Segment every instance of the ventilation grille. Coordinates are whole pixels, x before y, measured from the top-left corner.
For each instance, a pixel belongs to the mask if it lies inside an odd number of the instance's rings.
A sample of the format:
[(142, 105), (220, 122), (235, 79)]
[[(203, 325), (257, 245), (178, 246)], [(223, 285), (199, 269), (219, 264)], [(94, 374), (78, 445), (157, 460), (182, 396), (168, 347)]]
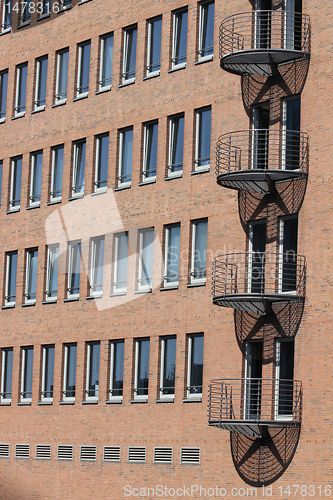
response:
[(41, 460), (50, 460), (51, 458), (51, 446), (49, 445), (44, 445), (40, 444), (36, 446), (36, 459)]
[(80, 453), (80, 460), (83, 461), (96, 461), (97, 450), (96, 446), (81, 446)]
[(200, 448), (181, 448), (181, 464), (188, 464), (192, 465), (196, 464), (200, 464)]
[(129, 447), (128, 452), (128, 461), (131, 463), (145, 463), (146, 459), (146, 448), (142, 447)]
[(119, 463), (120, 461), (120, 447), (112, 446), (105, 446), (104, 449), (104, 461), (109, 462)]
[(158, 447), (154, 449), (154, 463), (167, 464), (171, 464), (172, 462), (172, 458), (173, 452), (172, 448), (166, 447)]
[(16, 453), (15, 455), (17, 459), (29, 459), (30, 451), (30, 446), (27, 444), (17, 444), (16, 447)]
[(0, 458), (9, 458), (9, 444), (0, 444)]
[(58, 448), (58, 460), (73, 460), (73, 446), (69, 445), (59, 445)]

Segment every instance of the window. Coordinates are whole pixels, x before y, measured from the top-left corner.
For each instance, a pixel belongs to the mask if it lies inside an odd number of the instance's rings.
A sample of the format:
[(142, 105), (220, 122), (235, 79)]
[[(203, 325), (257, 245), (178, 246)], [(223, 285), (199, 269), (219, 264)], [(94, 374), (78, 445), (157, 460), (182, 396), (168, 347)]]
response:
[(128, 275), (128, 233), (126, 232), (115, 234), (114, 245), (114, 259), (113, 280), (112, 293), (126, 293), (127, 289)]
[(72, 197), (80, 197), (84, 195), (84, 182), (85, 172), (86, 150), (86, 139), (73, 143), (73, 157), (72, 180)]
[(86, 389), (85, 393), (86, 397), (86, 400), (98, 400), (99, 388), (99, 378), (100, 356), (100, 342), (89, 342), (87, 345), (86, 371)]
[(0, 123), (4, 121), (6, 117), (7, 101), (8, 79), (8, 70), (3, 70), (5, 71), (0, 72)]
[(16, 90), (15, 95), (14, 116), (17, 117), (24, 116), (26, 108), (26, 91), (27, 83), (28, 63), (24, 63), (16, 66)]
[(96, 147), (95, 170), (94, 192), (106, 190), (107, 186), (108, 172), (108, 166), (109, 144), (109, 134), (108, 133), (96, 136)]
[(3, 174), (3, 162), (4, 161), (0, 160), (0, 205), (1, 207), (2, 199), (2, 190)]
[(67, 87), (68, 73), (69, 53), (69, 49), (65, 47), (65, 49), (58, 51), (56, 55), (56, 75), (55, 98), (55, 105), (64, 104), (67, 99)]
[(203, 368), (203, 344), (204, 338), (203, 334), (188, 335), (188, 350), (187, 355), (188, 355), (187, 378), (187, 398), (196, 399), (194, 398), (202, 399), (202, 390)]
[(183, 169), (184, 143), (184, 114), (176, 116), (169, 118), (169, 147), (168, 170), (167, 177), (172, 177), (181, 176)]
[(195, 125), (196, 129), (195, 140), (195, 151), (194, 170), (197, 171), (206, 170), (210, 168), (211, 139), (211, 108), (210, 107), (197, 110), (195, 114)]
[(176, 359), (176, 336), (168, 336), (160, 338), (160, 398), (163, 399), (170, 398), (174, 398), (175, 392), (175, 381)]
[(60, 0), (61, 8), (61, 10), (65, 10), (71, 7), (72, 3), (72, 0)]
[(40, 206), (41, 196), (42, 169), (43, 157), (43, 151), (38, 151), (31, 154), (31, 165), (30, 186), (29, 203), (29, 207), (36, 207)]
[(45, 109), (46, 99), (47, 78), (48, 64), (48, 57), (44, 56), (36, 60), (36, 68), (35, 87), (35, 91), (34, 110), (37, 111)]
[(1, 356), (1, 376), (0, 399), (0, 403), (10, 403), (12, 399), (12, 382), (13, 360), (13, 348), (3, 348)]
[(145, 400), (148, 399), (149, 372), (149, 362), (150, 340), (148, 337), (143, 339), (137, 339), (135, 342), (135, 365), (134, 388), (134, 399), (141, 399)]
[(12, 14), (12, 0), (4, 0), (2, 6), (1, 32), (3, 33), (7, 32), (11, 30)]
[(47, 248), (47, 263), (46, 282), (45, 297), (46, 301), (52, 302), (57, 300), (58, 288), (58, 265), (59, 249), (59, 245), (57, 244), (55, 245), (49, 245)]
[(75, 401), (76, 385), (76, 366), (77, 348), (77, 344), (65, 344), (64, 347), (64, 361), (63, 384), (63, 401)]
[(62, 183), (64, 160), (64, 145), (58, 145), (60, 146), (53, 147), (51, 151), (52, 156), (51, 177), (50, 202), (57, 202), (61, 201), (62, 197)]
[(33, 346), (23, 347), (21, 350), (21, 385), (20, 398), (21, 402), (30, 403), (32, 400), (32, 387), (33, 365)]
[(21, 24), (27, 23), (30, 22), (32, 14), (35, 10), (34, 0), (26, 0), (25, 2), (21, 2)]
[(17, 266), (18, 252), (16, 251), (6, 253), (5, 264), (6, 268), (5, 287), (5, 306), (14, 306), (16, 302), (16, 286), (17, 270)]
[(41, 395), (41, 401), (46, 402), (52, 402), (54, 393), (54, 372), (55, 350), (55, 345), (48, 345), (46, 346), (42, 346), (42, 372)]
[(110, 375), (109, 400), (117, 400), (121, 401), (123, 397), (124, 368), (124, 340), (119, 340), (115, 341), (110, 341)]
[(43, 0), (42, 3), (41, 10), (39, 10), (39, 17), (41, 17), (49, 15), (51, 11), (51, 6), (52, 0)]
[(180, 224), (173, 224), (171, 225), (165, 226), (165, 238), (164, 245), (165, 243), (164, 254), (164, 278), (163, 287), (173, 287), (178, 286), (179, 282), (179, 269), (180, 247)]
[(38, 249), (30, 249), (26, 251), (26, 263), (25, 286), (25, 291), (24, 295), (26, 304), (34, 304), (36, 301), (37, 276), (38, 268)]
[(68, 244), (68, 286), (67, 288), (68, 298), (78, 298), (80, 291), (80, 271), (81, 249), (81, 242), (73, 242)]
[(177, 69), (183, 68), (186, 66), (187, 44), (188, 15), (187, 8), (173, 13), (173, 27), (172, 50), (172, 60), (171, 69)]
[(154, 76), (160, 74), (161, 58), (161, 46), (162, 24), (162, 16), (159, 16), (152, 19), (148, 20), (147, 25), (147, 61), (146, 76)]
[(151, 291), (152, 287), (153, 260), (154, 228), (147, 228), (139, 231), (139, 255), (138, 278), (137, 289), (140, 291)]
[(124, 129), (119, 132), (119, 159), (118, 182), (118, 187), (123, 187), (130, 186), (132, 178), (132, 171), (133, 149), (133, 127), (129, 127)]
[(112, 81), (113, 50), (114, 42), (114, 37), (113, 33), (109, 33), (100, 37), (100, 62), (99, 75), (98, 88), (99, 92), (111, 89)]
[(90, 296), (95, 297), (101, 297), (103, 293), (103, 281), (104, 259), (104, 237), (99, 237), (91, 239), (91, 251), (90, 274)]
[(143, 129), (144, 139), (143, 161), (142, 180), (144, 182), (148, 182), (156, 179), (157, 167), (158, 138), (158, 120), (144, 124), (144, 131)]
[(190, 280), (191, 284), (201, 284), (206, 282), (206, 268), (207, 246), (207, 238), (208, 222), (206, 218), (201, 220), (193, 221), (192, 224), (192, 238), (191, 259)]
[(76, 98), (80, 98), (88, 96), (89, 88), (90, 64), (90, 58), (91, 44), (90, 40), (78, 45), (78, 64), (77, 77)]
[(11, 159), (10, 178), (10, 187), (9, 210), (11, 211), (16, 211), (20, 210), (21, 196), (21, 188), (22, 166), (22, 156), (18, 156), (18, 157)]
[(210, 1), (203, 1), (199, 6), (199, 29), (198, 52), (198, 60), (201, 61), (210, 60), (213, 58), (214, 42), (214, 2)]
[(122, 74), (122, 84), (134, 83), (136, 74), (136, 56), (137, 34), (137, 26), (133, 26), (123, 30), (123, 51)]

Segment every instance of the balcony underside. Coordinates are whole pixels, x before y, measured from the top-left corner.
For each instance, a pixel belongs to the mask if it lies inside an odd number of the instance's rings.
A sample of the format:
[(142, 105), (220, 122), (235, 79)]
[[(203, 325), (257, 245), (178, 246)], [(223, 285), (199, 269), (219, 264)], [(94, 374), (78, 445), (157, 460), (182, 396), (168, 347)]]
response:
[(293, 301), (298, 301), (302, 299), (296, 294), (281, 293), (279, 294), (257, 294), (253, 293), (243, 294), (238, 294), (234, 294), (217, 296), (213, 296), (213, 303), (223, 307), (229, 307), (244, 312), (251, 313), (249, 314), (265, 315), (271, 308), (274, 303), (287, 303)]
[(286, 64), (308, 57), (303, 51), (286, 49), (280, 48), (282, 49), (252, 49), (239, 51), (225, 55), (221, 60), (221, 68), (236, 75), (251, 74), (257, 74), (265, 76), (271, 76), (276, 73), (277, 68), (279, 65)]
[(243, 435), (252, 438), (259, 438), (264, 437), (267, 433), (269, 428), (277, 428), (296, 427), (300, 427), (300, 423), (292, 420), (247, 420), (220, 420), (210, 419), (209, 422), (209, 426), (211, 426), (219, 428)]
[(282, 169), (276, 170), (251, 169), (221, 174), (217, 175), (217, 183), (222, 186), (230, 189), (246, 191), (264, 194), (268, 194), (274, 189), (274, 185), (278, 183), (303, 177), (305, 173), (298, 169), (292, 170)]

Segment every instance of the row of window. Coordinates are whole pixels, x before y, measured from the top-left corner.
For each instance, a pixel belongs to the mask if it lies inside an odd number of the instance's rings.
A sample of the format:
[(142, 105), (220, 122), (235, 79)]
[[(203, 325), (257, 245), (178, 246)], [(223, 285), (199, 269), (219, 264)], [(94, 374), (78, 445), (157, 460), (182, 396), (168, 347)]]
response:
[[(186, 67), (187, 41), (187, 25), (188, 11), (187, 7), (172, 13), (173, 30), (170, 69), (177, 70)], [(145, 78), (159, 75), (161, 66), (162, 24), (162, 15), (147, 21), (146, 63)], [(212, 59), (213, 55), (214, 23), (214, 4), (211, 0), (199, 4), (199, 22), (198, 61), (206, 61)], [(123, 29), (121, 74), (120, 85), (134, 84), (136, 77), (137, 24)], [(113, 76), (113, 56), (114, 32), (100, 36), (99, 65), (97, 88), (97, 92), (102, 92), (111, 89)], [(91, 40), (87, 40), (77, 45), (76, 68), (76, 75), (74, 99), (86, 98), (89, 94), (90, 80)], [(56, 56), (56, 64), (53, 105), (61, 105), (66, 103), (68, 95), (69, 47), (57, 51)], [(45, 110), (48, 75), (48, 55), (36, 58), (35, 65), (33, 106), (33, 112)], [(17, 118), (25, 115), (26, 110), (28, 67), (28, 61), (16, 66), (15, 74), (16, 82), (14, 94), (13, 117)], [(8, 69), (0, 72), (0, 120), (5, 121), (7, 110)]]
[[(204, 335), (200, 333), (187, 335), (185, 379), (184, 384), (184, 396), (187, 401), (202, 401)], [(176, 347), (177, 339), (175, 335), (159, 337), (159, 366), (157, 396), (157, 402), (173, 402), (175, 397), (176, 367)], [(131, 394), (133, 402), (148, 402), (150, 359), (150, 337), (134, 339), (133, 348), (133, 366)], [(108, 342), (107, 390), (105, 395), (107, 403), (123, 403), (125, 340), (113, 340)], [(83, 402), (88, 403), (97, 403), (102, 397), (99, 390), (101, 343), (97, 341), (85, 343), (84, 389)], [(60, 403), (74, 404), (75, 400), (79, 395), (76, 381), (77, 363), (77, 343), (68, 343), (62, 345), (62, 375), (60, 397)], [(42, 345), (41, 350), (41, 355), (39, 400), (40, 404), (53, 404), (54, 395), (55, 345)], [(20, 348), (19, 404), (31, 404), (33, 395), (33, 368), (34, 346), (25, 346)], [(1, 353), (1, 366), (0, 403), (4, 405), (12, 404), (13, 399), (12, 377), (13, 371), (14, 348), (2, 348)]]
[[(195, 134), (193, 172), (204, 172), (210, 169), (211, 134), (211, 106), (195, 110)], [(165, 173), (165, 178), (170, 179), (182, 176), (184, 161), (184, 135), (185, 113), (169, 116), (168, 139), (168, 155)], [(158, 139), (159, 121), (155, 120), (142, 124), (142, 146), (141, 171), (140, 179), (141, 183), (150, 183), (156, 181), (158, 165)], [(133, 144), (134, 128), (130, 126), (118, 131), (117, 171), (115, 181), (115, 189), (121, 189), (130, 187), (132, 182), (133, 162)], [(97, 193), (103, 192), (107, 189), (109, 176), (109, 133), (103, 133), (94, 137), (93, 177), (92, 192)], [(81, 139), (72, 143), (70, 199), (80, 198), (84, 195), (86, 183), (85, 175), (86, 163), (87, 139)], [(48, 203), (57, 203), (62, 200), (63, 190), (63, 178), (65, 151), (64, 144), (51, 147)], [(27, 203), (28, 208), (39, 207), (41, 202), (42, 181), (44, 154), (42, 149), (30, 153), (30, 170)], [(21, 187), (22, 181), (23, 156), (19, 155), (10, 159), (10, 163), (8, 211), (15, 212), (20, 210), (22, 201)], [(3, 161), (0, 161), (0, 189), (2, 184), (3, 166)]]
[[(181, 447), (180, 452), (179, 464), (184, 465), (200, 465), (200, 448), (192, 447)], [(170, 464), (174, 463), (174, 451), (172, 447), (154, 447), (153, 456), (153, 464)], [(147, 452), (146, 447), (138, 447), (130, 446), (127, 450), (127, 462), (134, 464), (147, 463)], [(112, 463), (121, 463), (121, 446), (103, 446), (103, 462)], [(79, 449), (79, 457), (81, 462), (97, 462), (97, 446), (93, 445), (81, 445)], [(70, 461), (74, 460), (74, 445), (58, 445), (56, 453), (57, 460), (64, 461)], [(37, 444), (35, 450), (35, 460), (51, 460), (52, 456), (52, 450), (51, 445), (43, 444)], [(31, 446), (28, 444), (16, 444), (15, 449), (15, 459), (31, 459)], [(10, 445), (0, 443), (0, 459), (10, 459)]]

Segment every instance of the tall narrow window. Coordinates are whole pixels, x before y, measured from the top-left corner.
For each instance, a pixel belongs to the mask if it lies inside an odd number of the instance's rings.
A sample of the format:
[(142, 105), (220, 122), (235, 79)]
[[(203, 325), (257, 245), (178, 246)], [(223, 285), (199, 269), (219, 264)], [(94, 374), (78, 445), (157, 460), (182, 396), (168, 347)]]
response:
[(131, 185), (132, 175), (133, 147), (133, 127), (129, 127), (124, 129), (119, 132), (119, 158), (118, 181), (118, 187), (125, 187)]
[(67, 89), (68, 73), (69, 53), (69, 49), (65, 48), (57, 52), (56, 57), (56, 74), (55, 97), (55, 104), (64, 104), (67, 99)]
[(188, 8), (173, 12), (173, 27), (172, 50), (172, 54), (171, 69), (178, 69), (186, 67), (187, 47), (187, 42), (188, 20), (188, 10), (186, 9)]
[(161, 60), (161, 47), (162, 25), (162, 16), (159, 16), (148, 20), (147, 25), (147, 61), (146, 76), (154, 76), (160, 74)]
[(137, 26), (133, 26), (123, 30), (123, 50), (122, 73), (122, 84), (126, 84), (131, 83), (135, 81), (136, 73), (136, 57), (137, 35)]
[(90, 274), (90, 296), (95, 297), (101, 297), (103, 293), (103, 281), (104, 259), (104, 237), (99, 237), (91, 239), (91, 251)]
[(2, 10), (1, 29), (1, 33), (3, 33), (7, 32), (11, 30), (12, 18), (12, 0), (4, 0), (2, 6)]
[(201, 284), (206, 282), (206, 268), (207, 246), (207, 238), (208, 222), (206, 218), (201, 220), (193, 221), (192, 224), (192, 238), (191, 259), (190, 282), (193, 284)]
[(60, 146), (53, 147), (51, 151), (52, 156), (51, 173), (50, 198), (50, 202), (56, 202), (61, 201), (62, 197), (62, 183), (64, 160), (64, 145), (58, 145)]
[(143, 160), (142, 181), (147, 182), (156, 179), (157, 167), (158, 138), (158, 120), (144, 124), (144, 141)]
[(22, 166), (22, 156), (18, 156), (18, 157), (11, 159), (10, 176), (10, 186), (9, 209), (11, 211), (16, 211), (20, 209), (21, 199), (21, 188)]
[(211, 107), (206, 107), (208, 108), (203, 108), (196, 111), (195, 116), (196, 135), (195, 136), (195, 151), (194, 170), (196, 171), (205, 170), (209, 169), (210, 165), (211, 143)]
[(139, 399), (148, 400), (149, 373), (149, 363), (150, 341), (149, 337), (142, 339), (137, 339), (135, 342), (135, 362), (134, 385), (134, 399)]
[(34, 0), (28, 0), (25, 2), (21, 2), (21, 7), (20, 18), (21, 24), (27, 23), (30, 22), (32, 14), (35, 10)]
[(39, 8), (39, 15), (40, 17), (47, 16), (50, 14), (51, 10), (51, 6), (52, 0), (43, 0), (41, 8)]
[(139, 259), (137, 287), (139, 291), (149, 291), (152, 289), (153, 269), (153, 255), (154, 233), (154, 228), (147, 228), (139, 231)]
[(199, 29), (198, 52), (198, 60), (201, 61), (209, 60), (213, 58), (214, 44), (214, 1), (203, 1), (199, 6)]
[(3, 185), (2, 187), (3, 181), (3, 162), (4, 161), (0, 160), (0, 205), (1, 207), (2, 199), (2, 191)]
[(14, 116), (19, 117), (25, 115), (26, 105), (26, 93), (27, 81), (28, 67), (28, 63), (24, 63), (16, 66), (16, 84), (15, 95)]
[(95, 175), (94, 188), (95, 192), (100, 191), (106, 190), (107, 187), (108, 171), (109, 141), (109, 134), (108, 133), (96, 136), (96, 147), (95, 170)]
[(55, 346), (53, 345), (42, 346), (42, 371), (41, 394), (41, 401), (46, 402), (52, 402), (54, 393), (54, 372), (55, 350)]
[(21, 402), (30, 403), (32, 400), (32, 386), (33, 364), (33, 346), (23, 347), (21, 350), (21, 383), (20, 398)]
[(69, 243), (68, 248), (68, 277), (67, 288), (68, 298), (78, 298), (80, 291), (80, 272), (81, 250), (81, 242), (78, 241)]
[(32, 207), (40, 206), (41, 196), (42, 169), (43, 157), (43, 151), (38, 151), (31, 154), (31, 168), (30, 183), (29, 206)]
[(160, 343), (160, 398), (162, 399), (173, 398), (175, 394), (175, 382), (176, 360), (176, 336), (167, 336), (161, 338)]
[(6, 269), (5, 282), (5, 306), (14, 306), (16, 302), (16, 288), (17, 270), (17, 266), (18, 252), (16, 251), (6, 253), (6, 259), (5, 265)]
[(180, 247), (180, 224), (173, 224), (165, 227), (165, 237), (164, 260), (164, 287), (173, 287), (178, 286), (179, 282), (179, 269)]
[(184, 114), (172, 117), (169, 120), (169, 144), (168, 167), (168, 177), (179, 176), (182, 174), (183, 168), (184, 146)]
[(47, 76), (48, 64), (48, 57), (44, 56), (36, 60), (36, 68), (35, 87), (35, 91), (34, 110), (37, 111), (45, 109), (46, 101)]
[(100, 357), (100, 342), (88, 342), (87, 345), (86, 371), (86, 383), (85, 400), (98, 400), (99, 390), (99, 379)]
[(115, 234), (114, 243), (114, 258), (113, 281), (112, 292), (117, 294), (118, 293), (126, 293), (127, 289), (128, 277), (128, 233), (126, 232)]
[(101, 91), (110, 90), (112, 83), (112, 75), (113, 55), (114, 37), (113, 33), (109, 33), (100, 37), (100, 62), (99, 73), (98, 90)]
[(187, 353), (188, 357), (187, 376), (187, 398), (202, 398), (203, 365), (203, 354), (204, 338), (203, 334), (188, 335), (188, 349)]
[(38, 249), (30, 249), (26, 251), (26, 261), (25, 284), (25, 304), (34, 304), (36, 301), (37, 276), (38, 268)]
[(7, 102), (8, 80), (8, 70), (5, 70), (0, 72), (0, 123), (4, 121), (5, 121), (7, 109)]
[(116, 400), (121, 401), (123, 397), (124, 370), (124, 340), (110, 341), (110, 376), (109, 399), (112, 400)]
[(58, 290), (58, 266), (59, 248), (59, 244), (49, 245), (47, 248), (47, 264), (46, 281), (45, 296), (45, 300), (52, 302), (57, 300)]
[(77, 345), (73, 343), (74, 344), (64, 344), (64, 356), (63, 379), (63, 401), (74, 401), (76, 392), (76, 369), (77, 349)]
[(91, 44), (90, 40), (78, 45), (78, 64), (77, 75), (76, 98), (87, 96), (89, 91), (90, 64), (90, 60)]
[(12, 399), (12, 382), (13, 360), (13, 348), (4, 348), (1, 352), (1, 373), (0, 396), (0, 403), (10, 403)]
[(73, 157), (72, 180), (72, 197), (80, 197), (84, 195), (85, 172), (86, 150), (86, 139), (73, 143)]

